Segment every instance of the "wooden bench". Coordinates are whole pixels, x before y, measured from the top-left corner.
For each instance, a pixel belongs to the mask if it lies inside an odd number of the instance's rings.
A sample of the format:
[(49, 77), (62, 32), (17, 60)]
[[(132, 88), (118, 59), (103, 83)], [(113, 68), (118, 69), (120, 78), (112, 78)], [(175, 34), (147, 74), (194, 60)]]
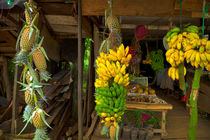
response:
[(161, 129), (154, 129), (153, 132), (156, 133), (161, 133), (161, 136), (165, 136), (167, 135), (166, 128), (166, 115), (168, 110), (172, 110), (173, 108), (173, 106), (169, 104), (156, 104), (152, 103), (136, 102), (137, 103), (133, 102), (127, 102), (126, 106), (127, 108), (127, 110), (147, 110), (159, 112), (162, 112), (162, 118), (161, 125)]

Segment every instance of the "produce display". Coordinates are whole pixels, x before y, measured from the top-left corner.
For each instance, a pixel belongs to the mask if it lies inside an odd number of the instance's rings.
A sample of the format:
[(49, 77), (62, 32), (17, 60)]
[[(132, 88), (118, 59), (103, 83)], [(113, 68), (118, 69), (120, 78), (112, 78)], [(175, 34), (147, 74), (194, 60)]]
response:
[(118, 47), (116, 51), (109, 49), (109, 54), (104, 54), (106, 53), (101, 52), (99, 57), (97, 57), (96, 62), (97, 67), (96, 71), (97, 73), (97, 77), (98, 77), (95, 82), (96, 91), (95, 96), (96, 107), (95, 108), (97, 112), (97, 114), (101, 117), (101, 121), (104, 125), (103, 129), (102, 130), (103, 133), (109, 133), (111, 139), (115, 139), (118, 137), (119, 127), (118, 123), (121, 121), (121, 117), (124, 113), (125, 109), (127, 91), (126, 87), (129, 83), (129, 75), (126, 71), (126, 67), (128, 67), (130, 59), (131, 59), (131, 54), (128, 54), (129, 48), (129, 47), (124, 48), (123, 44)]
[(136, 85), (135, 84), (127, 86), (128, 91), (128, 95), (130, 93), (136, 93), (140, 94), (153, 95), (155, 94), (155, 90), (153, 89), (149, 89), (148, 86), (142, 85)]
[[(19, 134), (20, 135), (24, 130), (29, 123), (33, 124), (36, 129), (34, 140), (49, 140), (47, 133), (46, 126), (50, 127), (46, 121), (45, 117), (49, 115), (43, 110), (41, 105), (41, 101), (46, 101), (46, 97), (45, 99), (42, 89), (42, 85), (48, 85), (40, 81), (48, 81), (50, 78), (50, 74), (46, 70), (47, 66), (46, 61), (48, 58), (44, 49), (42, 45), (44, 37), (39, 37), (39, 30), (37, 26), (39, 14), (36, 4), (31, 0), (25, 3), (25, 24), (20, 33), (17, 40), (16, 48), (20, 50), (16, 55), (15, 62), (21, 66), (24, 66), (23, 74), (22, 78), (22, 82), (18, 82), (23, 88), (25, 96), (25, 102), (27, 105), (24, 110), (23, 115), (24, 121), (26, 122), (25, 126)], [(34, 62), (35, 68), (33, 65)]]
[(149, 96), (147, 95), (140, 94), (135, 96), (131, 95), (133, 96), (128, 96), (127, 98), (127, 102), (133, 102), (131, 103), (136, 102), (143, 103), (158, 104), (167, 104), (167, 102), (159, 98), (154, 94)]

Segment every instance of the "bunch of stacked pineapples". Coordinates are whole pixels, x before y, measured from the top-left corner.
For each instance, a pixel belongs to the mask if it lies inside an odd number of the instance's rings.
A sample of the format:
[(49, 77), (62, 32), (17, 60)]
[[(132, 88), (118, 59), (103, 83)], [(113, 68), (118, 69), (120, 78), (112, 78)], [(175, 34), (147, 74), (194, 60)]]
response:
[[(29, 123), (33, 123), (36, 129), (34, 140), (45, 140), (49, 139), (46, 130), (46, 126), (50, 127), (46, 121), (44, 116), (49, 115), (41, 108), (41, 100), (46, 101), (42, 89), (42, 85), (48, 85), (40, 82), (43, 81), (48, 81), (50, 78), (50, 74), (46, 70), (47, 66), (46, 59), (48, 59), (47, 55), (42, 46), (43, 41), (43, 37), (41, 38), (39, 34), (39, 30), (37, 27), (39, 14), (37, 8), (36, 4), (32, 0), (28, 0), (30, 1), (25, 3), (25, 24), (20, 33), (17, 40), (16, 47), (18, 51), (20, 49), (15, 58), (15, 62), (19, 65), (24, 67), (22, 79), (22, 82), (17, 82), (24, 87), (23, 89), (25, 96), (25, 101), (27, 105), (24, 111), (23, 117), (26, 122), (25, 126), (20, 133), (20, 135)], [(34, 64), (37, 69), (34, 69)]]

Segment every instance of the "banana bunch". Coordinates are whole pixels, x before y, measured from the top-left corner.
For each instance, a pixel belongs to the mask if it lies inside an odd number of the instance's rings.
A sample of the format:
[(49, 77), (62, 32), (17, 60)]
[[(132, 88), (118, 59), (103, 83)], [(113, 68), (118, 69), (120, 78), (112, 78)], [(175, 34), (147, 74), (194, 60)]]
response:
[(181, 31), (182, 30), (178, 27), (176, 27), (172, 29), (166, 34), (165, 38), (167, 43), (171, 42), (170, 41), (173, 37), (178, 35)]
[(124, 48), (124, 46), (122, 43), (118, 49), (117, 47), (117, 52), (111, 49), (109, 49), (109, 53), (110, 52), (107, 56), (108, 60), (111, 61), (118, 61), (122, 64), (125, 64), (127, 68), (127, 65), (128, 67), (130, 61), (132, 57), (132, 55), (127, 53), (129, 52), (129, 47)]
[(164, 68), (164, 61), (162, 49), (161, 51), (160, 49), (156, 51), (152, 51), (150, 54), (148, 60), (149, 58), (152, 62), (151, 63), (151, 68), (155, 71), (161, 72)]
[(172, 49), (174, 48), (170, 49), (166, 52), (165, 56), (166, 54), (166, 60), (170, 63), (172, 67), (175, 67), (179, 65), (179, 64), (184, 62), (184, 52), (180, 50), (176, 49)]
[(101, 123), (104, 123), (105, 128), (110, 130), (110, 135), (111, 137), (111, 133), (115, 133), (116, 132), (111, 130), (114, 128), (114, 129), (119, 127), (118, 123), (121, 119), (121, 117), (124, 113), (125, 109), (127, 91), (126, 86), (129, 85), (129, 75), (130, 74), (126, 73), (126, 68), (129, 64), (129, 62), (131, 58), (131, 54), (128, 54), (129, 48), (128, 46), (125, 50), (123, 43), (116, 51), (109, 49), (110, 54), (106, 54), (102, 52), (101, 51), (100, 56), (97, 57), (96, 62), (97, 67), (96, 70), (97, 74), (97, 78), (95, 82), (96, 91), (95, 95), (95, 99), (96, 105), (95, 109), (102, 120)]
[[(129, 74), (126, 74), (126, 65), (124, 64), (121, 66), (120, 62), (118, 60), (116, 63), (112, 62), (110, 64), (110, 61), (106, 60), (105, 64), (101, 63), (97, 63), (98, 68), (96, 70), (97, 73), (99, 78), (98, 81), (102, 81), (107, 82), (111, 79), (110, 78), (114, 77), (114, 80), (116, 83), (125, 85), (125, 86), (129, 84)], [(99, 82), (98, 82), (99, 84), (95, 83), (97, 84), (94, 86), (100, 87), (101, 83)], [(103, 85), (103, 83), (101, 84)], [(106, 83), (105, 85), (107, 85)], [(101, 86), (103, 87), (105, 86)]]
[(206, 44), (207, 40), (206, 39), (200, 40), (200, 36), (199, 38), (198, 34), (194, 33), (190, 33), (184, 32), (182, 33), (183, 37), (183, 42), (182, 40), (183, 49), (185, 52), (191, 49), (197, 48), (198, 47), (202, 44)]
[(184, 27), (184, 32), (193, 33), (198, 34), (199, 32), (199, 27), (198, 27), (194, 25), (188, 25)]
[[(173, 66), (169, 68), (168, 72), (168, 76), (172, 78), (174, 81), (175, 79), (179, 80), (179, 68), (177, 67), (173, 67)], [(186, 69), (184, 66), (184, 77), (186, 74)]]
[(202, 68), (206, 67), (209, 64), (210, 60), (210, 40), (209, 42), (207, 38), (200, 39), (198, 35), (194, 33), (188, 33), (184, 32), (183, 34), (185, 37), (183, 44), (183, 46), (185, 53), (184, 55), (187, 62), (187, 63), (191, 63), (191, 65), (196, 67), (197, 68), (201, 67)]
[(96, 88), (96, 92), (95, 96), (96, 100), (95, 99), (96, 105), (95, 110), (96, 108), (97, 114), (102, 118), (101, 123), (104, 123), (108, 129), (111, 125), (114, 125), (116, 128), (117, 123), (121, 121), (121, 116), (123, 115), (126, 108), (125, 106), (126, 102), (127, 89), (125, 87), (114, 82), (113, 82), (110, 87), (102, 87)]

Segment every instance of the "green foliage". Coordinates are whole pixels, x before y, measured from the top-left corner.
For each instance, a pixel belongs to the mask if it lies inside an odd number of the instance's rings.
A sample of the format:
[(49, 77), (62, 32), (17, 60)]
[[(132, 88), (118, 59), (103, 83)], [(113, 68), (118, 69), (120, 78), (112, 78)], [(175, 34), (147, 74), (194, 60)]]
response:
[(150, 54), (148, 59), (151, 59), (152, 61), (151, 66), (154, 71), (161, 72), (164, 68), (164, 64), (163, 51), (159, 49), (156, 51), (152, 51)]
[(84, 55), (84, 73), (87, 74), (88, 72), (89, 63), (90, 51), (91, 42), (92, 42), (94, 41), (90, 38), (86, 38), (85, 41), (85, 48), (84, 52), (85, 50)]

